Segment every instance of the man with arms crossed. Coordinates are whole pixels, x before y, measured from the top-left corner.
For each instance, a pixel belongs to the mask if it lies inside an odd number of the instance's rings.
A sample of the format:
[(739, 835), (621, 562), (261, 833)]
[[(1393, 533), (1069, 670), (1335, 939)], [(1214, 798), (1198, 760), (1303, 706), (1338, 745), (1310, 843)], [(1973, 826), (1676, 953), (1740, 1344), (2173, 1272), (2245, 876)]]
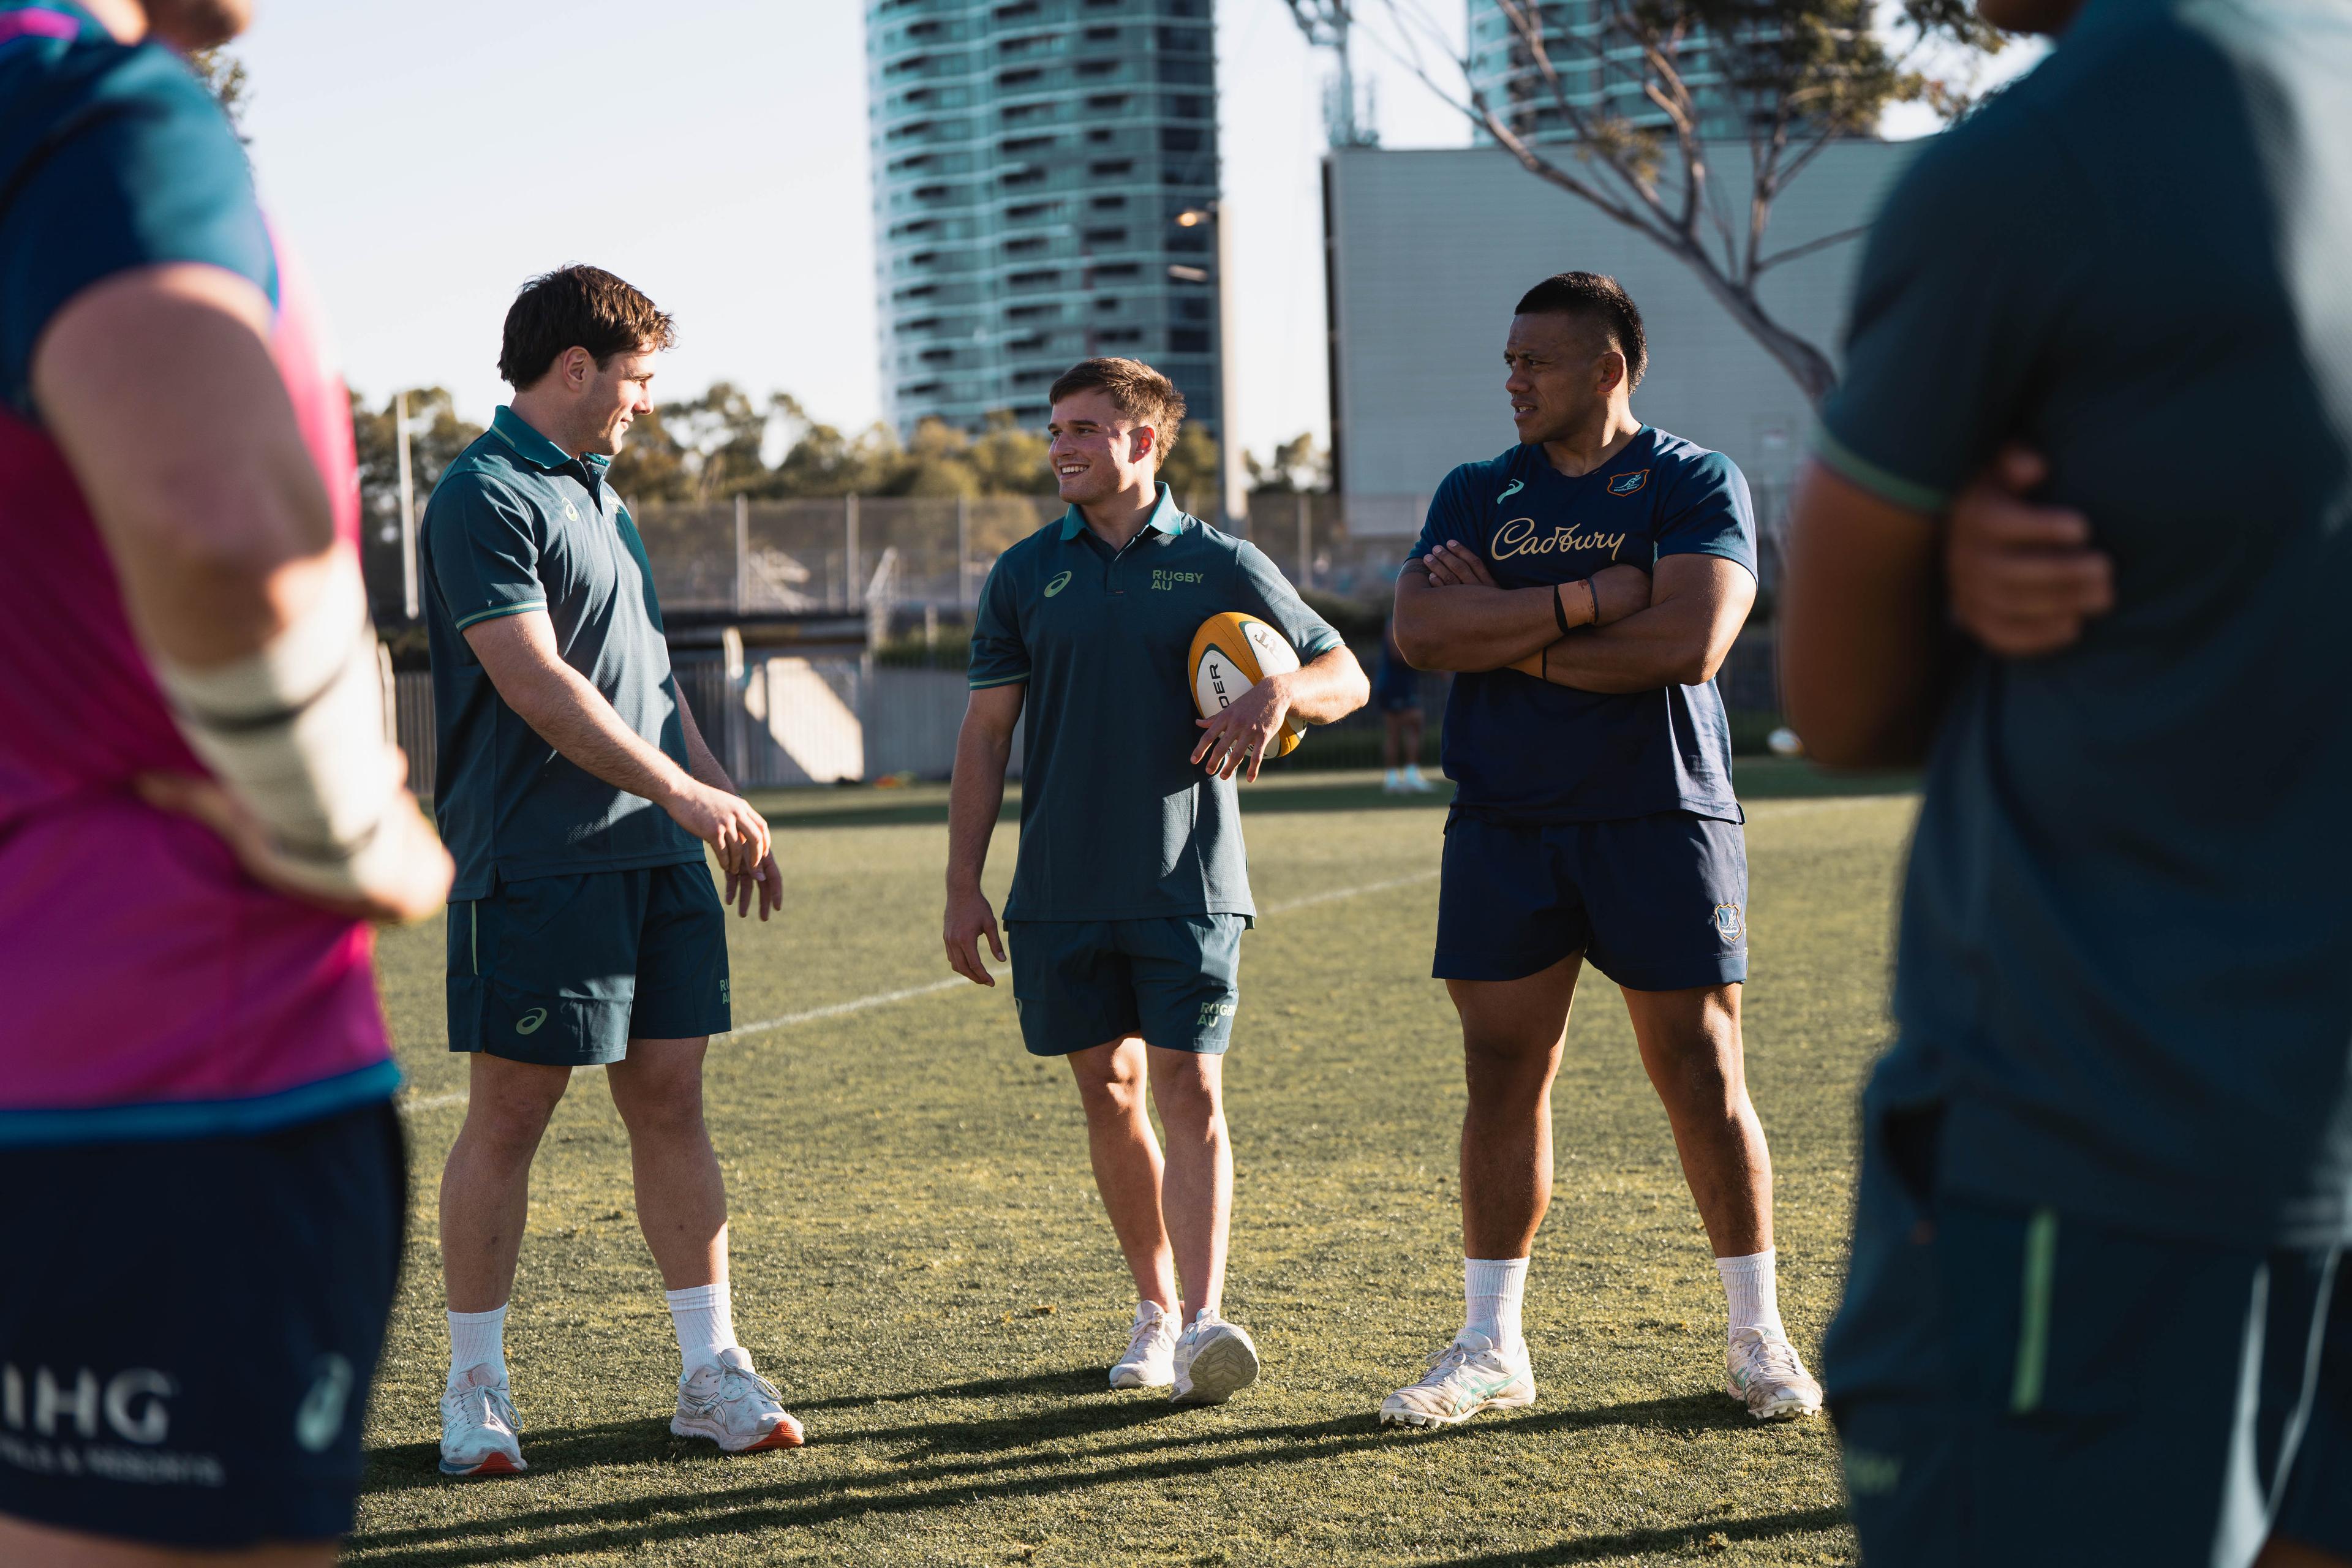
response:
[[(1245, 1331), (1221, 1319), (1233, 1178), (1220, 1077), (1236, 1006), (1240, 936), (1254, 921), (1234, 776), (1245, 764), (1252, 778), (1292, 721), (1328, 724), (1364, 703), (1368, 683), (1338, 634), (1307, 607), (1262, 552), (1181, 512), (1155, 473), (1176, 438), (1185, 405), (1167, 378), (1135, 360), (1091, 359), (1071, 369), (1051, 388), (1050, 456), (1068, 512), (1003, 552), (985, 585), (975, 626), (971, 695), (953, 778), (944, 939), (950, 965), (978, 984), (994, 985), (978, 944), (1005, 955), (980, 878), (999, 810), (1013, 730), (1026, 710), (1020, 852), (1005, 914), (1020, 1029), (1031, 1054), (1068, 1059), (1086, 1110), (1092, 1171), (1140, 1298), (1130, 1342), (1109, 1374), (1115, 1388), (1170, 1387), (1175, 1403), (1219, 1404), (1256, 1378), (1259, 1358)], [(1259, 617), (1295, 646), (1303, 667), (1257, 682), (1213, 721), (1196, 719), (1188, 659), (1192, 636), (1209, 616), (1235, 609)], [(1146, 1084), (1169, 1134), (1164, 1161), (1145, 1107)]]
[(225, 42), (247, 20), (237, 0), (92, 0), (0, 5), (0, 1563), (79, 1568), (185, 1563), (329, 1564), (352, 1515), (362, 1418), (399, 1267), (406, 1173), (365, 920), (423, 919), (446, 892), (450, 867), (404, 788), (404, 765), (384, 737), (377, 655), (359, 577), (357, 492), (347, 394), (320, 356), (318, 325), (269, 237), (235, 134), (174, 51)]
[(673, 1433), (709, 1438), (729, 1452), (800, 1444), (803, 1432), (735, 1340), (728, 1295), (725, 1187), (702, 1120), (701, 1076), (709, 1037), (730, 1026), (723, 907), (704, 860), (709, 844), (728, 879), (726, 900), (765, 920), (782, 895), (765, 820), (740, 797), (706, 746), (675, 683), (643, 542), (604, 474), (635, 416), (648, 412), (654, 356), (672, 342), (671, 320), (621, 279), (573, 265), (527, 282), (508, 313), (499, 368), (516, 395), (436, 487), (423, 526), (438, 742), (436, 811), (458, 868), (447, 926), (450, 1048), (473, 1053), (467, 1117), (444, 1171), (440, 1216), (453, 1355), (442, 1413), (442, 1470), (458, 1476), (523, 1469), (503, 1353), (503, 1327), (526, 1218), (529, 1165), (574, 1066), (601, 1066), (629, 1135), (639, 1222), (663, 1279), (683, 1361)]
[[(2352, 16), (2306, 0), (1983, 0), (1997, 26), (2063, 36), (2040, 68), (1925, 150), (1888, 199), (1858, 273), (1846, 363), (1799, 495), (1782, 630), (1789, 712), (1812, 754), (1836, 765), (1928, 765), (1903, 900), (1893, 1001), (1896, 1040), (1864, 1094), (1864, 1156), (1848, 1287), (1825, 1353), (1865, 1563), (2206, 1565), (2352, 1563), (2352, 839), (2343, 826), (2352, 682)], [(2180, 191), (2199, 192), (2196, 222), (2180, 222)]]
[(1738, 1004), (1747, 970), (1745, 853), (1724, 711), (1712, 679), (1754, 600), (1755, 530), (1745, 480), (1729, 459), (1638, 422), (1628, 405), (1648, 358), (1639, 311), (1612, 279), (1573, 271), (1540, 282), (1518, 302), (1504, 356), (1519, 446), (1448, 476), (1396, 591), (1395, 637), (1410, 660), (1458, 673), (1445, 715), (1443, 758), (1458, 788), (1446, 831), (1435, 967), (1462, 1016), (1469, 1098), (1461, 1146), (1467, 1321), (1423, 1377), (1386, 1400), (1383, 1422), (1426, 1426), (1532, 1402), (1536, 1391), (1520, 1320), (1528, 1262), (1553, 1181), (1549, 1096), (1579, 973), (1586, 957), (1621, 985), (1647, 1074), (1660, 1096), (1729, 1300), (1728, 1388), (1759, 1420), (1811, 1414), (1821, 1394), (1786, 1337), (1776, 1306), (1769, 1151), (1745, 1086)]

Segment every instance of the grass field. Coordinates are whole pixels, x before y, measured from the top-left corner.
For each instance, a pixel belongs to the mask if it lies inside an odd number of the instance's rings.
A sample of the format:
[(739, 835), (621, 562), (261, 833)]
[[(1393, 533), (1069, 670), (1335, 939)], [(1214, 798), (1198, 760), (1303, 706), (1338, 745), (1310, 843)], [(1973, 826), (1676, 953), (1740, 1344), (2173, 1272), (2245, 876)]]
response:
[[(462, 1113), (463, 1060), (444, 1050), (439, 926), (390, 934), (381, 947), (387, 1005), (407, 1071), (416, 1183), (409, 1261), (371, 1424), (372, 1468), (350, 1560), (387, 1568), (481, 1563), (1168, 1564), (1838, 1563), (1853, 1557), (1826, 1423), (1757, 1427), (1722, 1392), (1721, 1294), (1616, 994), (1588, 974), (1557, 1092), (1558, 1192), (1535, 1258), (1527, 1316), (1541, 1395), (1533, 1408), (1430, 1436), (1381, 1430), (1372, 1412), (1458, 1325), (1460, 1279), (1454, 1148), (1463, 1098), (1454, 1019), (1429, 969), (1443, 811), (1387, 799), (1366, 779), (1303, 774), (1249, 793), (1252, 878), (1265, 915), (1245, 945), (1244, 990), (1227, 1079), (1238, 1174), (1229, 1315), (1251, 1326), (1266, 1358), (1264, 1382), (1224, 1408), (1185, 1411), (1103, 1384), (1131, 1313), (1130, 1290), (1087, 1177), (1080, 1114), (1066, 1070), (1021, 1051), (1006, 989), (944, 988), (937, 929), (945, 835), (940, 791), (841, 791), (769, 799), (793, 904), (781, 923), (733, 925), (735, 1016), (756, 1028), (714, 1045), (709, 1077), (712, 1130), (731, 1188), (736, 1326), (811, 1433), (805, 1450), (728, 1458), (668, 1436), (676, 1348), (630, 1205), (625, 1141), (596, 1073), (580, 1073), (542, 1150), (508, 1342), (530, 1474), (452, 1485), (435, 1472), (436, 1405), (445, 1359), (432, 1192)], [(1783, 1311), (1809, 1355), (1835, 1300), (1852, 1170), (1851, 1096), (1880, 1037), (1890, 893), (1913, 803), (1901, 794), (1832, 794), (1795, 769), (1745, 763), (1754, 977), (1746, 999), (1750, 1082), (1776, 1154)], [(1010, 820), (998, 832), (988, 883), (1001, 900), (1015, 843)]]

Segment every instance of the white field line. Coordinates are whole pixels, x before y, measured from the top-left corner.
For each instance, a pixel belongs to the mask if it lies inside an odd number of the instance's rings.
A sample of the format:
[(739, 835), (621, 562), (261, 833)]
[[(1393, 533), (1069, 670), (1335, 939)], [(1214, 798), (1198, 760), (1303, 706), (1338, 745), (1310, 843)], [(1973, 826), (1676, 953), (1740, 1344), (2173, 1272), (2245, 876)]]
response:
[[(909, 987), (901, 988), (740, 1026), (730, 1031), (730, 1037), (738, 1038), (856, 1013), (970, 985), (971, 982), (959, 975)], [(1439, 872), (1433, 869), (1414, 875), (1337, 889), (1267, 906), (1261, 913), (1267, 915), (1285, 914), (1325, 903), (1434, 880)], [(461, 1104), (468, 1099), (466, 1090), (402, 1099), (398, 1103), (402, 1110), (415, 1112)]]
[[(730, 1032), (737, 1038), (840, 1016), (971, 985), (962, 976), (951, 976), (926, 984), (884, 992), (741, 1026)], [(1265, 906), (1261, 915), (1284, 915), (1335, 901), (1423, 884), (1438, 879), (1439, 869), (1432, 868), (1422, 872), (1318, 893)], [(1760, 802), (1749, 808), (1751, 816), (1777, 818), (1816, 811), (1843, 809), (1906, 800), (1912, 797), (1899, 795), (1871, 795), (1784, 802)], [(421, 1111), (465, 1103), (467, 1094), (462, 1090), (404, 1099), (398, 1103), (404, 1111)]]

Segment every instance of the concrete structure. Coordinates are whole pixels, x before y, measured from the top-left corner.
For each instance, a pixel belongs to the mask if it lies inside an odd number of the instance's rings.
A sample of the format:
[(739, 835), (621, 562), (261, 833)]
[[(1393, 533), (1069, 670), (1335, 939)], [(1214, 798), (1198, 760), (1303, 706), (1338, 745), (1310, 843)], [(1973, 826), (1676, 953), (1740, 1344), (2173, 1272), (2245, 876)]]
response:
[(866, 0), (883, 393), (889, 418), (904, 433), (927, 416), (976, 430), (992, 412), (1010, 410), (1024, 426), (1044, 424), (1051, 380), (1076, 361), (1097, 353), (1145, 358), (1177, 381), (1201, 429), (1222, 436), (1215, 223), (1179, 217), (1212, 210), (1218, 192), (1211, 0)]
[[(1418, 529), (1420, 502), (1454, 464), (1493, 456), (1513, 443), (1500, 355), (1515, 300), (1540, 278), (1567, 269), (1595, 270), (1618, 277), (1643, 311), (1652, 363), (1633, 404), (1640, 418), (1732, 456), (1750, 478), (1768, 527), (1810, 431), (1811, 406), (1792, 380), (1710, 295), (1690, 269), (1652, 241), (1527, 172), (1506, 152), (1473, 148), (1433, 151), (1334, 150), (1328, 163), (1333, 447), (1352, 532)], [(1777, 202), (1766, 248), (1778, 251), (1867, 223), (1915, 146), (1858, 140), (1828, 148)], [(1780, 322), (1834, 355), (1860, 241), (1829, 246), (1768, 273), (1761, 298)], [(1735, 210), (1743, 205), (1748, 171), (1745, 143), (1717, 144), (1712, 161), (1717, 189)], [(1401, 498), (1384, 508), (1370, 498)]]
[[(1642, 90), (1645, 74), (1640, 49), (1629, 39), (1607, 35), (1603, 18), (1612, 0), (1543, 0), (1546, 53), (1563, 79), (1570, 100), (1584, 112), (1606, 112), (1639, 127), (1667, 130), (1670, 120)], [(1551, 141), (1572, 138), (1550, 83), (1544, 79), (1497, 0), (1468, 0), (1469, 85), (1503, 114), (1513, 133), (1528, 140)], [(1700, 134), (1708, 137), (1737, 137), (1742, 129), (1733, 96), (1716, 69), (1704, 34), (1680, 54), (1681, 73), (1700, 109)]]

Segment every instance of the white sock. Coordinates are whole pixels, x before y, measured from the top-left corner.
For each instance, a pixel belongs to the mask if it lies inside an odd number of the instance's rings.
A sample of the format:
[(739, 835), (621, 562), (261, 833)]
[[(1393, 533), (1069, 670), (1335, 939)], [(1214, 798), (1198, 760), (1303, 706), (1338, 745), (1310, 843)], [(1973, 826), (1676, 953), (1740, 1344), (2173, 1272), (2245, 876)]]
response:
[(1530, 1260), (1525, 1258), (1513, 1259), (1465, 1259), (1465, 1331), (1484, 1335), (1500, 1348), (1513, 1346), (1522, 1340), (1522, 1300)]
[(737, 1345), (731, 1321), (730, 1286), (723, 1280), (715, 1284), (665, 1292), (673, 1319), (684, 1366), (688, 1373), (699, 1365), (715, 1362), (719, 1352)]
[(1753, 1327), (1785, 1338), (1785, 1331), (1778, 1310), (1775, 1275), (1776, 1249), (1753, 1255), (1714, 1259), (1726, 1289), (1728, 1304), (1728, 1331), (1732, 1333)]
[(503, 1326), (508, 1308), (504, 1305), (491, 1310), (469, 1313), (446, 1311), (451, 1342), (451, 1363), (447, 1383), (453, 1387), (472, 1367), (487, 1363), (496, 1368), (500, 1383), (507, 1381), (507, 1369), (503, 1353)]

